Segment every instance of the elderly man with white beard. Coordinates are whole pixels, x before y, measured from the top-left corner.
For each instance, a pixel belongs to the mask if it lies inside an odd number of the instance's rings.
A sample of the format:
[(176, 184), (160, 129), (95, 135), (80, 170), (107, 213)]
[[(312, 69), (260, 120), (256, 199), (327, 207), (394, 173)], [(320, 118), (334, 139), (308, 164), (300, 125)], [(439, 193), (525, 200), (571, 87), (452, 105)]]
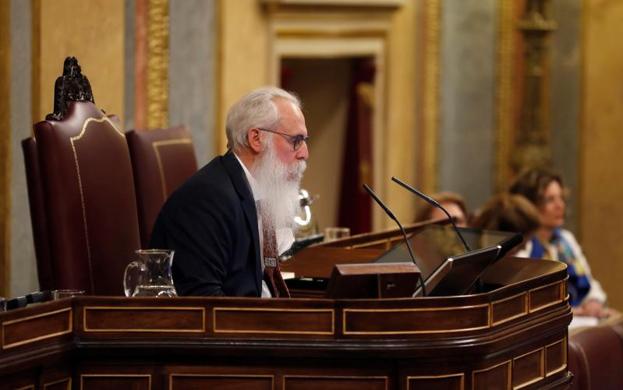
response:
[(276, 87), (266, 87), (255, 90), (243, 97), (230, 108), (227, 117), (226, 130), (229, 149), (225, 155), (214, 158), (171, 195), (161, 210), (153, 229), (150, 247), (174, 249), (173, 272), (174, 284), (179, 295), (205, 295), (283, 297), (289, 296), (279, 272), (277, 255), (288, 249), (294, 241), (293, 220), (298, 208), (298, 191), (308, 156), (306, 124), (298, 97)]

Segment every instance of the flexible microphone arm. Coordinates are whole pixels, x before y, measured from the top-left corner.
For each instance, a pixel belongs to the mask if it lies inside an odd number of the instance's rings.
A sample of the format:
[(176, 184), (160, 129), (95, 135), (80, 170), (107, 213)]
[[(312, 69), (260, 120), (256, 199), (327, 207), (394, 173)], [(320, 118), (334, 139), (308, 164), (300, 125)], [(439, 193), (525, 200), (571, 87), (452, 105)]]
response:
[(409, 254), (414, 265), (420, 270), (419, 274), (419, 281), (422, 288), (422, 292), (423, 296), (426, 296), (426, 290), (422, 274), (420, 269), (417, 264), (408, 238), (404, 229), (402, 225), (399, 221), (389, 209), (378, 197), (374, 192), (367, 184), (363, 184), (364, 188), (368, 193), (375, 201), (385, 212), (390, 218), (396, 222), (402, 233), (403, 237), (408, 249)]
[(445, 213), (452, 225), (456, 233), (462, 242), (467, 252), (471, 250), (459, 230), (454, 221), (454, 219), (443, 206), (435, 200), (429, 196), (423, 193), (411, 186), (405, 183), (392, 175), (391, 180), (395, 182), (404, 188), (413, 193), (435, 207), (440, 209)]

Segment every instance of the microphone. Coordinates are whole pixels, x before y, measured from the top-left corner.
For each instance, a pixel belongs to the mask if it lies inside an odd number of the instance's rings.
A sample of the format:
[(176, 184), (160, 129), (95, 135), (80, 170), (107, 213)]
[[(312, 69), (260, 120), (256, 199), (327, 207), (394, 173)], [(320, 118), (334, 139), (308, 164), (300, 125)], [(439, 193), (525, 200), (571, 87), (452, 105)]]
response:
[[(387, 206), (378, 197), (374, 192), (367, 184), (363, 184), (364, 188), (368, 193), (375, 201), (385, 212), (390, 218), (396, 222), (402, 233), (405, 242), (407, 246), (408, 251), (412, 261), (418, 269), (420, 269), (416, 261), (411, 247), (410, 242), (402, 225)], [(419, 280), (422, 290), (423, 297), (426, 296), (426, 290), (423, 278), (421, 272), (419, 274)]]
[(440, 209), (445, 213), (452, 225), (456, 233), (462, 242), (467, 252), (471, 251), (471, 250), (456, 225), (453, 218), (444, 207), (435, 200), (429, 196), (423, 193), (411, 186), (405, 183), (392, 175), (391, 180), (395, 182), (404, 188), (411, 192), (415, 194), (419, 197), (435, 207)]

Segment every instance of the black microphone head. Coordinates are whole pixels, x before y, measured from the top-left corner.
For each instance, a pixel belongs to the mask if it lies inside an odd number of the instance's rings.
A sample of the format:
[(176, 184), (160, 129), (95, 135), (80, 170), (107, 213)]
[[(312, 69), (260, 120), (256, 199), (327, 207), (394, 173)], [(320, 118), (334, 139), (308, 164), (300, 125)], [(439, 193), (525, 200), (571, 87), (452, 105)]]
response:
[(429, 196), (418, 190), (412, 186), (393, 176), (392, 175), (391, 180), (400, 185), (404, 188), (415, 194), (427, 202), (438, 208), (442, 208), (441, 206), (436, 200)]
[(385, 212), (389, 217), (395, 221), (397, 221), (396, 217), (394, 215), (388, 207), (387, 207), (367, 184), (363, 184), (364, 188), (373, 199)]
[(464, 239), (462, 235), (455, 224), (454, 219), (444, 207), (439, 203), (431, 197), (423, 193), (411, 186), (396, 178), (392, 176), (391, 179), (398, 184), (409, 191), (415, 194), (422, 199), (426, 201), (435, 207), (443, 211), (452, 225), (456, 233), (462, 242), (467, 251), (470, 251), (470, 248)]

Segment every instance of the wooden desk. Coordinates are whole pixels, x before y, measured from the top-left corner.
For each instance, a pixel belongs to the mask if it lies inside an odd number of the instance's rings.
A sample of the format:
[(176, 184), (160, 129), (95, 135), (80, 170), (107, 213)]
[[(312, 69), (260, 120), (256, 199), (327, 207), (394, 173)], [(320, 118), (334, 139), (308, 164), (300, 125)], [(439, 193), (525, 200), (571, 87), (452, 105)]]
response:
[(567, 388), (571, 377), (567, 369), (567, 326), (572, 318), (566, 291), (566, 270), (561, 262), (508, 259), (497, 264), (498, 269), (486, 276), (485, 283), (501, 286), (490, 292), (478, 295), (436, 298), (369, 300), (206, 298), (194, 297), (161, 299), (81, 296), (37, 305), (0, 314), (0, 387), (15, 389), (207, 389), (456, 389)]

